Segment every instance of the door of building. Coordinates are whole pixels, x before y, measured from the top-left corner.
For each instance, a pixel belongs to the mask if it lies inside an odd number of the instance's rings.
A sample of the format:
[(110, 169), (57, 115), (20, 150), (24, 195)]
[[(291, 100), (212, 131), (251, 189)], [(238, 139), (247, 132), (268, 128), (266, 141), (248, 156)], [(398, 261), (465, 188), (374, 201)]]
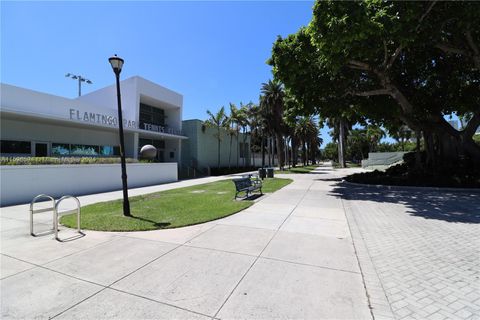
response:
[(38, 157), (47, 157), (48, 155), (48, 144), (46, 143), (36, 142), (35, 145), (35, 156)]

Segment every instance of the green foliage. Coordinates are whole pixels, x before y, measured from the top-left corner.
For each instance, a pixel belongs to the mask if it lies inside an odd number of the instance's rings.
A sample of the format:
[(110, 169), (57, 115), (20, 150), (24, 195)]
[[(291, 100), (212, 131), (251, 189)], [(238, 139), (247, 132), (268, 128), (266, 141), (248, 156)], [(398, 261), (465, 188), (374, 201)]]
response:
[[(163, 229), (174, 228), (202, 223), (228, 216), (244, 209), (252, 205), (253, 201), (244, 200), (240, 201), (234, 200), (235, 187), (231, 180), (225, 180), (201, 185), (164, 191), (130, 198), (130, 202), (132, 217), (123, 216), (123, 200), (118, 200), (98, 203), (82, 207), (82, 215), (81, 228), (89, 230), (116, 231), (133, 231)], [(268, 193), (273, 192), (292, 182), (292, 179), (283, 179), (275, 178), (264, 180), (263, 192)], [(61, 218), (61, 223), (69, 227), (76, 227), (76, 215), (67, 215)]]
[[(0, 157), (0, 165), (60, 165), (83, 164), (108, 164), (119, 163), (121, 162), (120, 158), (113, 158), (91, 157)], [(135, 163), (140, 161), (135, 159), (127, 158), (126, 161), (128, 163)]]
[(366, 129), (354, 129), (350, 131), (347, 137), (346, 159), (349, 159), (357, 161), (368, 158), (368, 154), (370, 147), (369, 139), (368, 138)]
[[(479, 16), (480, 2), (410, 2), (366, 0), (362, 1), (316, 1), (313, 11), (313, 18), (309, 26), (285, 38), (279, 37), (272, 48), (272, 56), (268, 63), (272, 66), (275, 77), (284, 83), (287, 94), (291, 97), (293, 114), (306, 114), (319, 113), (322, 118), (344, 118), (354, 122), (362, 122), (368, 119), (390, 131), (402, 124), (430, 136), (427, 159), (458, 159), (459, 150), (479, 159), (480, 150), (469, 144), (474, 130), (466, 130), (462, 133), (454, 132), (442, 115), (454, 113), (460, 117), (470, 119), (468, 126), (475, 128), (480, 122), (480, 92), (478, 88), (480, 76), (480, 55), (478, 49), (480, 41)], [(369, 136), (378, 142), (379, 134)], [(474, 116), (462, 117), (467, 114)]]
[(325, 147), (323, 151), (322, 157), (323, 159), (334, 160), (338, 159), (338, 144), (334, 142), (329, 142)]
[(203, 122), (206, 127), (215, 128), (217, 132), (213, 135), (217, 138), (217, 167), (220, 168), (220, 156), (221, 152), (220, 148), (221, 144), (221, 130), (223, 129), (228, 130), (229, 126), (230, 128), (228, 117), (226, 116), (224, 107), (222, 106), (217, 113), (213, 113), (209, 110), (207, 110), (207, 114), (209, 115), (209, 119)]
[(477, 134), (473, 136), (473, 140), (479, 145), (480, 145), (480, 134)]

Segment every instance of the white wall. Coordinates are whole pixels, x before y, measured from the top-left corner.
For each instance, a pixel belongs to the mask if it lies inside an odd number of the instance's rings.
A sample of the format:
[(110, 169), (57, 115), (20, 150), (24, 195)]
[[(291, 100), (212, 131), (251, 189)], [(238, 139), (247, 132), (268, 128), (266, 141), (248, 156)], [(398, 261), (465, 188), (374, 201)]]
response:
[[(46, 165), (24, 166), (0, 166), (0, 205), (3, 206), (29, 202), (38, 194), (47, 194), (57, 198), (67, 194), (75, 196), (86, 194), (118, 190), (122, 188), (120, 164), (91, 164), (87, 165)], [(128, 187), (132, 188), (177, 181), (177, 163), (155, 163), (151, 164), (139, 163), (127, 164)]]
[[(0, 130), (1, 138), (5, 140), (38, 141), (61, 143), (104, 145), (110, 145), (114, 146), (119, 145), (119, 141), (118, 132), (113, 130), (99, 130), (95, 128), (88, 128), (68, 126), (66, 123), (51, 124), (53, 123), (44, 123), (36, 121), (31, 121), (8, 119), (2, 118)], [(126, 133), (125, 136), (129, 135), (133, 135), (133, 133)]]

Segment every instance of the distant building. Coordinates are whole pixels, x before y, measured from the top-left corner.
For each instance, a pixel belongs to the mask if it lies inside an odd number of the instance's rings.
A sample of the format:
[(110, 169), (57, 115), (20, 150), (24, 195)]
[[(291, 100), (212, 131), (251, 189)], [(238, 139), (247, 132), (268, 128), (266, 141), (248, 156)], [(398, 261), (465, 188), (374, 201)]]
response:
[[(218, 150), (217, 129), (205, 126), (202, 120), (195, 119), (190, 120), (186, 120), (182, 122), (182, 129), (183, 133), (188, 139), (182, 140), (182, 164), (184, 167), (197, 168), (216, 168), (218, 165)], [(220, 167), (237, 167), (237, 157), (239, 166), (247, 165), (248, 167), (251, 163), (250, 155), (250, 136), (239, 133), (239, 136), (230, 136), (225, 129), (221, 129), (220, 134), (221, 141), (220, 146)]]

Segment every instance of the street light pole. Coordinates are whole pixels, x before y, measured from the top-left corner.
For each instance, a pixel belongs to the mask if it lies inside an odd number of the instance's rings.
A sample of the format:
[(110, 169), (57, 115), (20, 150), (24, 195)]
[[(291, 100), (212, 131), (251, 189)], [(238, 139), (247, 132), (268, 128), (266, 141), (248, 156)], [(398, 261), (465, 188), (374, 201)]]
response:
[(128, 196), (127, 177), (126, 170), (125, 153), (124, 142), (123, 121), (121, 104), (120, 82), (119, 77), (123, 66), (124, 60), (115, 55), (109, 58), (109, 61), (112, 67), (116, 77), (117, 100), (118, 108), (119, 133), (120, 139), (120, 151), (121, 163), (122, 175), (123, 197), (123, 210), (124, 216), (131, 216)]
[(92, 81), (88, 79), (87, 79), (80, 75), (76, 75), (69, 73), (68, 73), (64, 76), (76, 80), (78, 80), (78, 95), (80, 98), (81, 94), (81, 83), (84, 82), (89, 83), (87, 84), (92, 84)]

